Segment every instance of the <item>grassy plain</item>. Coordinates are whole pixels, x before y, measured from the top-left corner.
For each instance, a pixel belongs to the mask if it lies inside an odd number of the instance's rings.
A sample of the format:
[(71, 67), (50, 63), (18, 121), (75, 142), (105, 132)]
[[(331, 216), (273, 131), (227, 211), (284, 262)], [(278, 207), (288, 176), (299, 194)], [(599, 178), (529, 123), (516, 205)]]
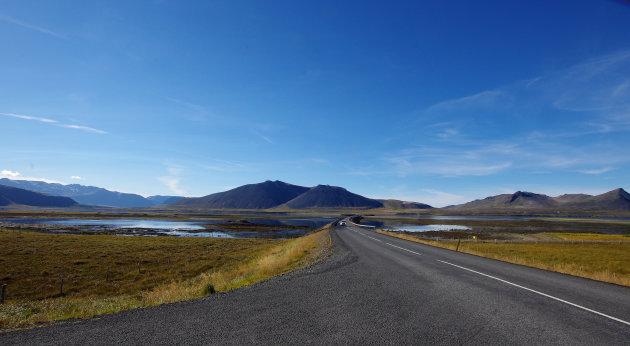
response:
[[(558, 237), (559, 241), (541, 242), (521, 242), (460, 240), (458, 251), (494, 259), (587, 278), (626, 286), (630, 286), (630, 243), (627, 235), (610, 235), (590, 234), (595, 241), (588, 238), (583, 238), (583, 233), (553, 233), (549, 236)], [(376, 232), (399, 238), (452, 250), (457, 248), (458, 240), (430, 240), (409, 234), (377, 230)], [(614, 241), (610, 241), (608, 237), (614, 237)], [(567, 241), (562, 241), (564, 236)]]
[[(72, 318), (81, 318), (128, 309), (196, 298), (217, 292), (230, 290), (290, 271), (314, 260), (328, 247), (328, 227), (320, 231), (292, 240), (156, 237), (85, 236), (0, 230), (0, 283), (7, 284), (7, 300), (0, 308), (0, 326), (5, 330), (29, 326), (37, 323)], [(59, 291), (63, 278), (63, 294)]]

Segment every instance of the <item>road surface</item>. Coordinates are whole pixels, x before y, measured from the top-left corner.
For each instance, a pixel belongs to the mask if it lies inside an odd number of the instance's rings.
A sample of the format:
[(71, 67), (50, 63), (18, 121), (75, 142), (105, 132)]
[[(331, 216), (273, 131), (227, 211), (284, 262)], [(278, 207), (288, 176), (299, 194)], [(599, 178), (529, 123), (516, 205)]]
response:
[(0, 344), (222, 344), (432, 344), (586, 344), (597, 345), (630, 343), (630, 288), (623, 287), (515, 265), (432, 247), (386, 236), (347, 223), (332, 230), (333, 253), (329, 258), (311, 267), (230, 292), (191, 301), (128, 311), (80, 322), (62, 322), (50, 326), (0, 335)]

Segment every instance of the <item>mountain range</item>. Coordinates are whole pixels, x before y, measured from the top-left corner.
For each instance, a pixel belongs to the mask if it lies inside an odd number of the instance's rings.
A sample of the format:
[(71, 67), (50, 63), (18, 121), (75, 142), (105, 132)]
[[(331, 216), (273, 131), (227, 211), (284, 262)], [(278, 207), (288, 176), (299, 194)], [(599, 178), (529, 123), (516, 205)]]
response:
[[(78, 204), (119, 207), (145, 207), (166, 206), (170, 208), (203, 209), (299, 209), (321, 208), (340, 209), (346, 208), (369, 209), (381, 208), (390, 209), (434, 209), (428, 204), (390, 199), (371, 199), (351, 192), (341, 187), (326, 185), (307, 187), (289, 184), (281, 181), (266, 181), (261, 183), (244, 185), (230, 190), (196, 198), (188, 198), (173, 196), (153, 196), (145, 198), (139, 195), (116, 192), (92, 186), (85, 186), (76, 184), (66, 185), (36, 181), (14, 180), (3, 178), (0, 182), (0, 206), (17, 205), (56, 207), (74, 206)], [(622, 187), (599, 195), (575, 194), (567, 194), (555, 197), (529, 192), (520, 191), (510, 194), (500, 194), (458, 205), (449, 206), (435, 211), (449, 213), (486, 213), (509, 214), (586, 211), (601, 212), (630, 211), (630, 195)]]
[(484, 199), (477, 200), (462, 204), (447, 207), (444, 209), (467, 211), (475, 210), (479, 211), (490, 210), (498, 211), (502, 210), (565, 209), (598, 210), (630, 211), (630, 195), (623, 188), (619, 188), (596, 196), (584, 194), (567, 194), (555, 197), (529, 192), (518, 191), (512, 194), (504, 194), (488, 197)]
[(152, 196), (146, 198), (140, 195), (127, 193), (123, 193), (93, 186), (87, 186), (76, 184), (65, 185), (56, 183), (48, 183), (40, 181), (16, 180), (1, 178), (0, 185), (10, 186), (50, 195), (69, 197), (81, 204), (98, 206), (119, 207), (123, 208), (130, 207), (151, 207), (167, 205), (174, 202), (181, 197), (173, 196)]
[(24, 206), (47, 207), (68, 207), (77, 205), (78, 203), (69, 197), (53, 196), (48, 195), (32, 191), (4, 185), (0, 185), (0, 206), (11, 206), (15, 205)]

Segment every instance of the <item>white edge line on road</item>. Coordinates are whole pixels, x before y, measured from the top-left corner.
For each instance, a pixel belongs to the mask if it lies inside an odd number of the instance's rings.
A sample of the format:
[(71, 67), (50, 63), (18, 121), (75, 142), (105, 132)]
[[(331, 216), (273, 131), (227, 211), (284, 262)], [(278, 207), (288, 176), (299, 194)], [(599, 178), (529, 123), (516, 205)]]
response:
[(355, 230), (350, 229), (351, 231), (356, 233), (362, 235), (379, 242), (383, 242), (382, 240), (378, 239), (362, 233)]
[(538, 294), (543, 296), (578, 308), (610, 319), (630, 326), (630, 322), (590, 309), (585, 307), (562, 299), (540, 292), (517, 284), (483, 273), (467, 268), (441, 260), (436, 260), (438, 261), (455, 267), (475, 273), (516, 287)]
[[(517, 287), (537, 294), (578, 308), (598, 315), (621, 323), (630, 326), (630, 322), (593, 310), (585, 307), (562, 299), (537, 291), (533, 289), (516, 284), (506, 280), (502, 279), (480, 272), (461, 266), (441, 260), (436, 260), (442, 263), (446, 264), (468, 271)], [(416, 252), (390, 243), (384, 242), (386, 244), (421, 256), (422, 254)], [(351, 231), (365, 236), (383, 243), (383, 241), (354, 230)]]

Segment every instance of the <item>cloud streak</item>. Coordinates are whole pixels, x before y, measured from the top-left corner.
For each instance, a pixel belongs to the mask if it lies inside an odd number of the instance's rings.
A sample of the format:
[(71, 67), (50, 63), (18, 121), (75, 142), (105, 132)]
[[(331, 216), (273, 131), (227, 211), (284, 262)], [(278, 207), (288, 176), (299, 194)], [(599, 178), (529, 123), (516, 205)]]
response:
[(16, 180), (39, 181), (49, 183), (54, 183), (63, 184), (65, 183), (59, 181), (42, 178), (26, 177), (22, 176), (21, 173), (4, 169), (0, 171), (0, 178), (5, 178), (15, 180)]
[(52, 119), (34, 116), (26, 115), (11, 113), (0, 113), (3, 116), (16, 118), (20, 119), (40, 122), (54, 125), (58, 127), (73, 129), (94, 133), (101, 134), (109, 134), (106, 131), (90, 127), (80, 125), (70, 124), (62, 124), (57, 121)]
[(62, 39), (67, 39), (65, 36), (51, 30), (22, 21), (8, 16), (0, 13), (0, 20), (25, 28)]
[(100, 134), (108, 134), (108, 132), (102, 130), (89, 127), (85, 126), (75, 125), (59, 125), (57, 126), (61, 127), (80, 130), (84, 131), (89, 132)]
[(161, 176), (163, 177), (158, 177), (157, 180), (164, 184), (170, 191), (176, 194), (181, 196), (186, 194), (186, 191), (180, 188), (179, 185), (180, 181), (179, 178), (174, 177), (170, 176)]
[(0, 113), (0, 115), (22, 119), (26, 120), (30, 120), (42, 122), (47, 123), (57, 123), (57, 121), (51, 119), (39, 117), (25, 115), (10, 113)]

